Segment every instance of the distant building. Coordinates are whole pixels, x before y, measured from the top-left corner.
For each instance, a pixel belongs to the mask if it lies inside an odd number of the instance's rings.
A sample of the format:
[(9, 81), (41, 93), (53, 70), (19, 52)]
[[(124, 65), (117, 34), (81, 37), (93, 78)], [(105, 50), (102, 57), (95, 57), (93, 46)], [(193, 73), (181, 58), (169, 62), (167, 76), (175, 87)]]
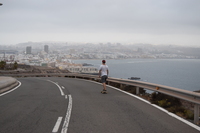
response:
[(31, 46), (27, 46), (26, 49), (26, 54), (31, 54), (32, 52), (32, 47)]
[(75, 49), (70, 49), (70, 54), (75, 54), (75, 52), (76, 54)]
[(10, 54), (18, 54), (18, 51), (16, 50), (0, 50), (0, 54), (5, 54), (3, 53)]
[(94, 74), (98, 74), (98, 72), (99, 72), (97, 68), (93, 67), (81, 66), (68, 66), (66, 69), (71, 72), (78, 73)]
[(49, 53), (49, 46), (48, 45), (44, 45), (44, 51), (47, 53)]

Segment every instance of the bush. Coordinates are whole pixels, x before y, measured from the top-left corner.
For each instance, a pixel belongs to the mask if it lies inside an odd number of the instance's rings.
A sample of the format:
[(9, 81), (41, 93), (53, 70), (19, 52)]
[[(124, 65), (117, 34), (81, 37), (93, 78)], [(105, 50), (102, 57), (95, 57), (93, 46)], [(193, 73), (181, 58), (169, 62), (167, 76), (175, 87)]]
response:
[(193, 120), (194, 118), (194, 113), (190, 110), (185, 110), (184, 113), (184, 117), (185, 115), (186, 119), (190, 119)]
[(162, 107), (178, 106), (181, 106), (181, 103), (179, 99), (174, 97), (170, 96), (160, 93), (155, 92), (151, 94), (151, 101), (150, 99), (151, 103), (159, 105), (159, 104), (163, 106)]
[(6, 63), (5, 61), (1, 61), (0, 64), (0, 69), (5, 69)]
[(15, 60), (15, 63), (13, 65), (13, 69), (17, 69), (18, 68), (18, 64)]
[(169, 110), (167, 111), (174, 113), (180, 112), (184, 113), (185, 110), (186, 109), (180, 106), (172, 106), (166, 109)]
[(171, 106), (171, 102), (170, 101), (169, 103), (167, 99), (162, 100), (158, 101), (158, 105), (162, 107), (166, 108)]
[(190, 110), (186, 109), (183, 107), (182, 106), (182, 105), (179, 99), (177, 98), (172, 97), (167, 95), (155, 92), (151, 94), (151, 103), (156, 104), (159, 106), (160, 106), (166, 109), (170, 112), (177, 114), (179, 116), (184, 117), (184, 118), (193, 120), (194, 118), (194, 113)]

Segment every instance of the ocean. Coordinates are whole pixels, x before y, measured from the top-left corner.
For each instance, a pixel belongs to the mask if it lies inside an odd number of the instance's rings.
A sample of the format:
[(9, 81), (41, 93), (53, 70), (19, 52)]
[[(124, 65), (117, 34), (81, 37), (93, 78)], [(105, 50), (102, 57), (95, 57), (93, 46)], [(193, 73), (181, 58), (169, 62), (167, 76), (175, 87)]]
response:
[[(109, 69), (109, 77), (111, 77), (127, 79), (131, 77), (140, 77), (141, 82), (142, 81), (159, 84), (177, 88), (191, 91), (195, 91), (200, 90), (200, 60), (198, 59), (115, 59), (117, 60), (113, 59), (111, 60), (107, 60), (106, 64), (108, 65)], [(101, 64), (101, 60), (73, 60), (74, 63), (86, 63), (94, 65), (94, 67), (99, 68), (100, 64)]]

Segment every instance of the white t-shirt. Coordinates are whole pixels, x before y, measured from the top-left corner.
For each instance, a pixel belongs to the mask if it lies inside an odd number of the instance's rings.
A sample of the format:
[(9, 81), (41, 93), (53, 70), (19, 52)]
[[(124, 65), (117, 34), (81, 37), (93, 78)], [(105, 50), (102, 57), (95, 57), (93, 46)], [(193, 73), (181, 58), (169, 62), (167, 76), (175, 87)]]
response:
[(108, 66), (106, 65), (100, 65), (99, 72), (101, 69), (101, 76), (106, 75), (108, 75), (107, 70), (108, 70)]

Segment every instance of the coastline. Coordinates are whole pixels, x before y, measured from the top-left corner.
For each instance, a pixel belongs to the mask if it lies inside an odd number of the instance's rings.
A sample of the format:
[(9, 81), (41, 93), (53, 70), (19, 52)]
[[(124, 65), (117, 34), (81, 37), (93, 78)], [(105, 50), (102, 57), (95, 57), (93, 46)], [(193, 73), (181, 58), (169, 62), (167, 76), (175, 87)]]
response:
[[(110, 70), (110, 72), (109, 76), (112, 77), (118, 78), (127, 79), (131, 77), (140, 77), (141, 81), (154, 83), (169, 86), (186, 90), (194, 91), (198, 91), (200, 88), (199, 79), (200, 81), (200, 70), (199, 72), (200, 60), (198, 59), (107, 59), (107, 64)], [(78, 60), (78, 59), (73, 61), (76, 63), (81, 63), (85, 62), (86, 63), (92, 64), (95, 66), (94, 67), (98, 68), (101, 63), (101, 60), (93, 59), (84, 59)]]

